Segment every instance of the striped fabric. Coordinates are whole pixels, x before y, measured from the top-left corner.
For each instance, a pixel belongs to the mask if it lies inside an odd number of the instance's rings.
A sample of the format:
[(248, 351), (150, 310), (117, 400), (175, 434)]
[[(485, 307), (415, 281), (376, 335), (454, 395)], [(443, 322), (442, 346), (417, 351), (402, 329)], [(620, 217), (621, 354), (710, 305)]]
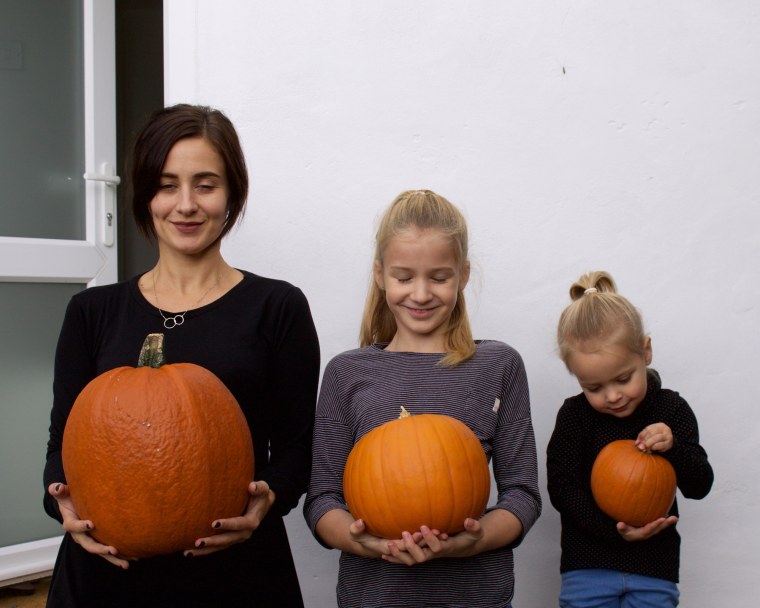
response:
[[(449, 415), (464, 421), (477, 435), (491, 464), (497, 488), (497, 503), (488, 507), (508, 509), (522, 522), (525, 535), (541, 513), (541, 501), (538, 487), (535, 440), (531, 421), (528, 388), (523, 363), (518, 353), (506, 344), (496, 341), (481, 341), (473, 358), (454, 368), (439, 367), (440, 354), (387, 352), (379, 345), (349, 351), (334, 358), (325, 369), (317, 410), (311, 483), (304, 507), (305, 518), (314, 533), (318, 520), (331, 509), (346, 509), (342, 493), (342, 479), (344, 464), (354, 443), (373, 428), (398, 417), (402, 405), (413, 414), (436, 413)], [(465, 559), (445, 558), (410, 567), (348, 554), (341, 555), (338, 585), (338, 602), (340, 607), (445, 606), (505, 607), (513, 596), (513, 545)]]

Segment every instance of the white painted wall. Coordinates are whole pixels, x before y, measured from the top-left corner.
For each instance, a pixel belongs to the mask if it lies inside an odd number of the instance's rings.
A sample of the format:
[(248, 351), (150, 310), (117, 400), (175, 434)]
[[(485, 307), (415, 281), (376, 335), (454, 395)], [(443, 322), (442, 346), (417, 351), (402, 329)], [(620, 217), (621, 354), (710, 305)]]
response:
[[(760, 227), (760, 51), (760, 6), (756, 0), (641, 2), (538, 0), (527, 3), (492, 1), (252, 2), (246, 0), (165, 0), (167, 101), (206, 103), (224, 109), (240, 129), (254, 182), (245, 224), (226, 242), (225, 255), (235, 265), (298, 284), (311, 301), (325, 360), (355, 345), (369, 271), (376, 215), (403, 189), (430, 187), (459, 205), (470, 221), (475, 277), (467, 291), (476, 335), (507, 340), (523, 354), (529, 375), (545, 503), (544, 514), (517, 552), (517, 608), (540, 608), (557, 605), (560, 522), (545, 493), (544, 455), (558, 406), (578, 389), (554, 354), (553, 334), (570, 283), (585, 270), (611, 270), (623, 293), (642, 309), (654, 346), (654, 363), (668, 387), (679, 390), (695, 409), (717, 481), (705, 501), (682, 501), (682, 606), (755, 607), (754, 580), (757, 576), (760, 416), (752, 388), (760, 359), (760, 291), (758, 231)], [(337, 554), (318, 547), (295, 511), (288, 522), (308, 607), (333, 607)]]

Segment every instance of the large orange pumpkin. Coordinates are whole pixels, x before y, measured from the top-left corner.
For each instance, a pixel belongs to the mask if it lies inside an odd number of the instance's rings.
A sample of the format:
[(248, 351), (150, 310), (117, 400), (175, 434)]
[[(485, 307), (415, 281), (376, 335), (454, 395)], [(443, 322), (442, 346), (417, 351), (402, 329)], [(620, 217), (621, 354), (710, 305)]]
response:
[(254, 474), (253, 444), (246, 420), (234, 396), (213, 373), (198, 365), (183, 363), (163, 365), (163, 334), (151, 334), (146, 338), (138, 367), (120, 367), (99, 375), (86, 386), (75, 401), (65, 428), (62, 452), (64, 469), (72, 500), (80, 518), (92, 520), (95, 528), (91, 534), (101, 543), (114, 546), (124, 556), (139, 558), (181, 551), (192, 547), (197, 538), (214, 534), (211, 523), (216, 519), (242, 515), (248, 500), (247, 487)]
[(465, 518), (477, 518), (483, 513), (489, 497), (490, 474), (486, 457), (479, 440), (467, 426), (455, 418), (437, 414), (410, 415), (402, 407), (402, 417), (379, 426), (362, 437), (354, 446), (346, 462), (343, 479), (345, 500), (353, 517), (364, 521), (368, 531), (375, 536), (393, 539), (400, 538), (402, 531), (415, 532), (423, 525), (451, 534), (462, 531)]
[(676, 474), (671, 464), (663, 457), (653, 453), (640, 450), (633, 440), (617, 440), (608, 444), (599, 452), (592, 468), (591, 479), (591, 487), (594, 498), (601, 510), (614, 519), (635, 526), (641, 526), (667, 515), (675, 497), (676, 489)]

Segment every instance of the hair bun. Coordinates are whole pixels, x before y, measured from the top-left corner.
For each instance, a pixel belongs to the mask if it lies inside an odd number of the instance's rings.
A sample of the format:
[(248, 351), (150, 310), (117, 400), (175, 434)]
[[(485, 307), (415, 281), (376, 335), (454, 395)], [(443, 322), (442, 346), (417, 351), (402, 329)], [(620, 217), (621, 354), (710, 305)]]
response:
[(597, 293), (617, 293), (617, 288), (614, 280), (608, 272), (604, 271), (593, 271), (583, 275), (571, 285), (569, 292), (570, 297), (572, 301), (576, 301), (586, 295)]

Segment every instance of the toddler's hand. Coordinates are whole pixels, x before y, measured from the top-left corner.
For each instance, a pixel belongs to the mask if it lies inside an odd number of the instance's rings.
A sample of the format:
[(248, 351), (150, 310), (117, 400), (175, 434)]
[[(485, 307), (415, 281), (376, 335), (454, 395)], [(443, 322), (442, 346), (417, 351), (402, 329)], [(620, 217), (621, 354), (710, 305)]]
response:
[(660, 452), (665, 452), (671, 449), (673, 445), (673, 436), (670, 427), (663, 423), (655, 423), (643, 429), (639, 434), (636, 440), (636, 446), (643, 451)]
[(650, 538), (678, 521), (677, 516), (670, 516), (666, 518), (662, 517), (641, 527), (637, 527), (631, 526), (623, 522), (618, 522), (617, 529), (620, 534), (626, 541), (633, 542), (641, 541)]

